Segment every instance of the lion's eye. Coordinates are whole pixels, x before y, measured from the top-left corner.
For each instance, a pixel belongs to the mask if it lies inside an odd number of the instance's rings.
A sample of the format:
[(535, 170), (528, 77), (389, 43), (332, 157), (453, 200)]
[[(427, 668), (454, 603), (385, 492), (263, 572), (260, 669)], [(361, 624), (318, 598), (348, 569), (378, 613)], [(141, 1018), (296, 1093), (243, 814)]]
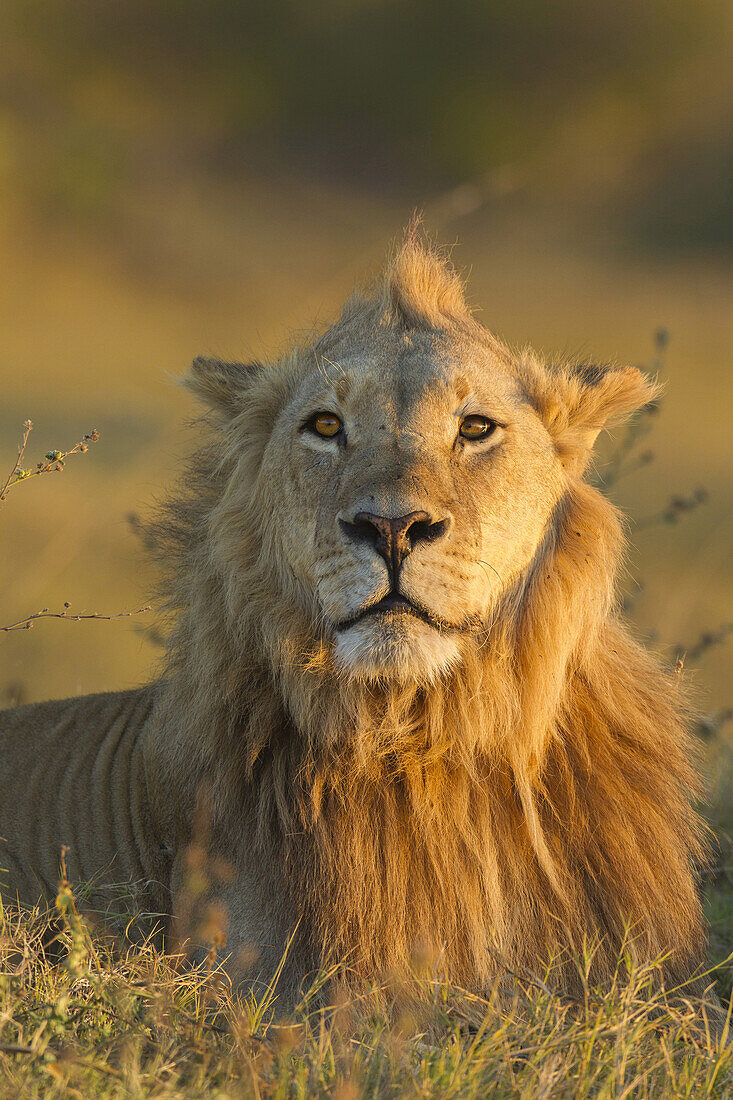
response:
[(470, 440), (477, 440), (490, 436), (497, 426), (495, 422), (482, 415), (472, 414), (467, 416), (462, 420), (459, 431), (461, 436)]
[(331, 438), (339, 434), (342, 430), (343, 426), (341, 420), (334, 414), (325, 412), (316, 414), (311, 420), (309, 425), (316, 434), (326, 438)]

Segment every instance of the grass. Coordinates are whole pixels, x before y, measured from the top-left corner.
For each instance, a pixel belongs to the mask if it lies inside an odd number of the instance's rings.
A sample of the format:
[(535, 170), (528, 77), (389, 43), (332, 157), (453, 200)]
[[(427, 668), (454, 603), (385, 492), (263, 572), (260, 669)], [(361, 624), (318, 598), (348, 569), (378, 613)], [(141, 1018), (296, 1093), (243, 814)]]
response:
[[(715, 1018), (681, 991), (671, 1004), (654, 991), (655, 967), (631, 969), (629, 978), (602, 992), (587, 985), (583, 1004), (570, 1004), (553, 994), (540, 979), (478, 998), (431, 978), (392, 988), (376, 987), (323, 1003), (328, 975), (319, 974), (295, 1012), (278, 1019), (276, 985), (255, 996), (237, 996), (213, 961), (204, 972), (189, 969), (148, 942), (136, 947), (115, 945), (94, 934), (77, 911), (69, 886), (62, 882), (54, 914), (3, 912), (0, 917), (0, 1097), (177, 1097), (334, 1097), (343, 1100), (359, 1097), (725, 1097), (733, 1094), (733, 1046), (729, 1043), (730, 1015)], [(62, 958), (51, 962), (49, 942)]]

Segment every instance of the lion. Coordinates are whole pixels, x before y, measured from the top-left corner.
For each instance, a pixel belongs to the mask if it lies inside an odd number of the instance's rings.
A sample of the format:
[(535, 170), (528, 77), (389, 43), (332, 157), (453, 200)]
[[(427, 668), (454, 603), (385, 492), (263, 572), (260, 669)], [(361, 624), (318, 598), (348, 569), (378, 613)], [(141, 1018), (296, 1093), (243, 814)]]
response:
[(267, 982), (282, 963), (281, 988), (296, 991), (318, 968), (342, 965), (354, 981), (410, 972), (417, 958), (431, 958), (434, 972), (470, 990), (485, 990), (503, 974), (538, 974), (567, 996), (579, 991), (577, 959), (586, 953), (589, 981), (612, 981), (622, 950), (642, 964), (660, 959), (668, 987), (696, 980), (707, 942), (697, 881), (706, 858), (706, 832), (695, 806), (701, 792), (680, 684), (630, 635), (613, 594), (624, 541), (620, 514), (586, 477), (598, 433), (656, 399), (657, 384), (634, 367), (547, 362), (532, 350), (513, 351), (477, 321), (467, 303), (463, 281), (446, 254), (411, 230), (374, 284), (350, 298), (337, 322), (266, 365), (196, 358), (185, 383), (205, 406), (209, 435), (149, 532), (163, 572), (163, 608), (170, 624), (164, 668), (156, 680), (140, 689), (23, 706), (0, 715), (4, 897), (28, 906), (55, 895), (62, 846), (72, 882), (94, 882), (93, 898), (110, 883), (135, 883), (136, 906), (160, 917), (169, 941), (203, 953), (213, 939), (235, 981)]

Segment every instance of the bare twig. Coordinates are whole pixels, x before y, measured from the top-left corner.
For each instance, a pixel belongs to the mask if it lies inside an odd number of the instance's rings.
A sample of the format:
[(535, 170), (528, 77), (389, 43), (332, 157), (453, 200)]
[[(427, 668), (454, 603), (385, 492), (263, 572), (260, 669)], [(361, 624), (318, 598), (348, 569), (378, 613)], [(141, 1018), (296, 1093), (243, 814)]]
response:
[(14, 623), (0, 627), (0, 631), (7, 632), (23, 629), (29, 629), (33, 627), (35, 620), (43, 618), (51, 618), (64, 619), (70, 621), (77, 621), (95, 619), (109, 621), (138, 615), (151, 610), (151, 606), (147, 605), (137, 610), (127, 611), (106, 615), (97, 612), (91, 613), (69, 614), (68, 610), (72, 605), (65, 603), (63, 612), (51, 612), (47, 607)]
[(733, 622), (727, 622), (720, 625), (717, 629), (703, 631), (693, 645), (687, 647), (677, 646), (675, 650), (675, 659), (697, 661), (712, 647), (724, 643), (733, 632)]
[(708, 501), (708, 494), (706, 489), (698, 488), (688, 496), (675, 495), (670, 500), (667, 506), (659, 512), (636, 521), (635, 526), (637, 531), (646, 529), (657, 524), (674, 524), (679, 521), (680, 516), (694, 510)]
[[(44, 460), (37, 463), (35, 470), (26, 470), (21, 466), (33, 425), (30, 419), (24, 423), (24, 434), (18, 449), (17, 458), (0, 491), (0, 504), (4, 501), (9, 491), (21, 481), (55, 471), (60, 472), (64, 469), (65, 460), (72, 455), (86, 452), (90, 444), (98, 441), (100, 433), (95, 429), (84, 435), (80, 441), (67, 451), (52, 450), (46, 453)], [(67, 601), (62, 612), (53, 612), (48, 608), (44, 608), (13, 623), (0, 627), (0, 632), (8, 632), (24, 629), (31, 629), (37, 619), (46, 618), (65, 619), (75, 621), (93, 619), (112, 620), (139, 615), (151, 609), (149, 605), (133, 611), (125, 611), (107, 615), (98, 612), (74, 614), (70, 613), (71, 604)]]
[(32, 421), (27, 420), (24, 425), (24, 435), (19, 447), (17, 459), (0, 492), (0, 504), (5, 500), (9, 491), (22, 481), (52, 472), (62, 472), (67, 458), (73, 455), (86, 452), (90, 444), (98, 441), (99, 433), (96, 428), (84, 435), (80, 441), (67, 451), (51, 450), (46, 453), (43, 461), (38, 462), (34, 470), (27, 470), (22, 467), (22, 462), (28, 439), (33, 427)]
[(620, 479), (633, 473), (654, 461), (655, 456), (653, 451), (647, 450), (638, 455), (634, 454), (635, 449), (650, 432), (654, 425), (654, 419), (659, 413), (660, 404), (658, 399), (642, 407), (629, 423), (604, 468), (595, 474), (595, 483), (607, 490)]
[(16, 476), (21, 467), (23, 457), (30, 433), (33, 427), (32, 422), (29, 418), (24, 424), (24, 434), (18, 450), (18, 455), (14, 464), (0, 492), (0, 502), (4, 501), (12, 481), (17, 480)]

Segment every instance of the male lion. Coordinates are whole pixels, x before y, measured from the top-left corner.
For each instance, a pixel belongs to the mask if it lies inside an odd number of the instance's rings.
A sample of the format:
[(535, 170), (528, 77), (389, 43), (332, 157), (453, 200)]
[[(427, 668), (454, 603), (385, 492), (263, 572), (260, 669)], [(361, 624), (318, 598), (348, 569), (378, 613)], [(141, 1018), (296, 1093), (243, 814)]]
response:
[(417, 951), (450, 980), (480, 990), (503, 972), (533, 974), (552, 957), (551, 984), (570, 995), (578, 987), (573, 959), (592, 945), (591, 980), (611, 978), (625, 937), (640, 962), (663, 956), (667, 984), (689, 980), (701, 962), (705, 938), (695, 874), (704, 859), (703, 827), (692, 806), (699, 790), (677, 685), (631, 637), (614, 609), (614, 578), (623, 543), (618, 512), (583, 476), (597, 434), (653, 399), (656, 385), (634, 368), (549, 365), (529, 350), (515, 354), (471, 317), (458, 276), (444, 257), (410, 232), (373, 291), (353, 298), (326, 334), (267, 366), (196, 359), (186, 383), (210, 410), (211, 435), (151, 535), (166, 569), (166, 607), (174, 616), (164, 677), (137, 690), (25, 706), (0, 716), (2, 866), (8, 869), (5, 897), (28, 904), (54, 896), (62, 844), (75, 881), (136, 883), (145, 909), (174, 916), (174, 936), (205, 945), (207, 901), (227, 924), (223, 953), (234, 976), (268, 979), (291, 940), (282, 985), (293, 991), (315, 967), (344, 959), (355, 977), (407, 972)]

